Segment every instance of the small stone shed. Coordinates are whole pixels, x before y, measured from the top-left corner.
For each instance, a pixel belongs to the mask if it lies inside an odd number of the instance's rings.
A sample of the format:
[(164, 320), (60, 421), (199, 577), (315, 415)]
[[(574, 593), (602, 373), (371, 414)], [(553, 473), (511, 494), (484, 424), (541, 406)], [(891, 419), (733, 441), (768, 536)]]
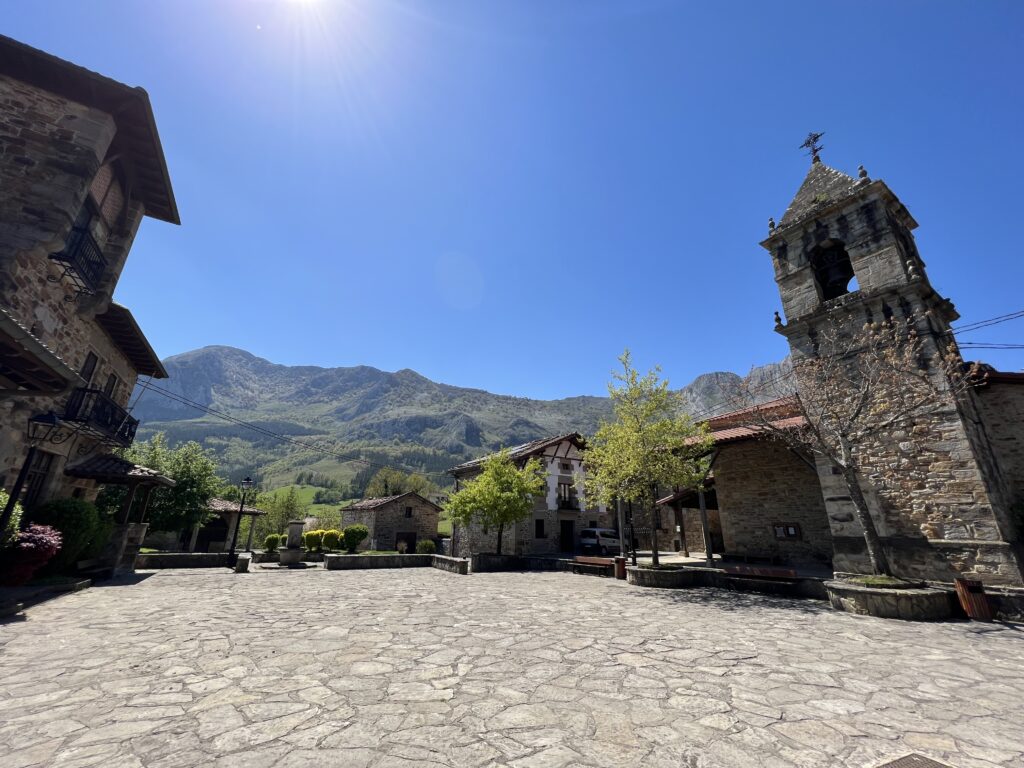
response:
[(360, 523), (366, 525), (371, 533), (359, 548), (363, 550), (396, 550), (399, 542), (404, 541), (408, 552), (414, 552), (417, 542), (426, 539), (437, 540), (440, 507), (414, 491), (402, 494), (377, 498), (363, 499), (341, 510), (344, 526)]

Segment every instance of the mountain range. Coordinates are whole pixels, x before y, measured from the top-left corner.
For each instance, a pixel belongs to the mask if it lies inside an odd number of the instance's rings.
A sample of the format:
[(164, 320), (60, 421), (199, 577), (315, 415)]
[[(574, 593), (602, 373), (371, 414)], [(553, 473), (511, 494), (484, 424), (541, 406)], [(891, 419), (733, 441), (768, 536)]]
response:
[[(275, 364), (238, 348), (209, 346), (164, 359), (170, 379), (137, 386), (133, 413), (142, 423), (138, 434), (143, 438), (162, 430), (172, 443), (194, 438), (213, 451), (227, 476), (257, 474), (267, 487), (291, 483), (299, 472), (313, 472), (343, 484), (368, 464), (388, 464), (433, 475), (432, 479), (443, 483), (443, 470), (475, 456), (542, 437), (573, 431), (590, 434), (611, 414), (611, 400), (605, 397), (584, 396), (538, 401), (435, 382), (409, 369), (389, 372), (366, 366), (326, 368)], [(679, 391), (686, 410), (699, 419), (736, 408), (744, 380), (734, 372), (704, 373)], [(752, 370), (749, 383), (760, 399), (771, 399), (790, 392), (788, 360)], [(209, 411), (252, 424), (256, 430), (225, 419)], [(349, 457), (362, 457), (363, 463), (341, 461)]]

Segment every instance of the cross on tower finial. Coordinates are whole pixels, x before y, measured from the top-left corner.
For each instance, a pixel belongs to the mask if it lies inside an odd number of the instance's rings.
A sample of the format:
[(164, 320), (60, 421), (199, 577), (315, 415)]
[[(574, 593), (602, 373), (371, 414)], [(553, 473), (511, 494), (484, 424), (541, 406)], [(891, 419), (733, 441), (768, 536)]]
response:
[(816, 163), (820, 162), (819, 152), (823, 149), (823, 145), (818, 144), (819, 139), (824, 135), (824, 132), (810, 132), (805, 140), (800, 146), (800, 148), (807, 149), (812, 158), (812, 163)]

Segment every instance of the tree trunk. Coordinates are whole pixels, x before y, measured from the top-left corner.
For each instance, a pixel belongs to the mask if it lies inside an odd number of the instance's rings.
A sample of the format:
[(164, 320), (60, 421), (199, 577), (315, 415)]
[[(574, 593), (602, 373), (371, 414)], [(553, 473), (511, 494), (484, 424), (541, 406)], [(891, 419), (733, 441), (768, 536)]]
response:
[(855, 471), (848, 466), (842, 466), (841, 470), (849, 491), (851, 500), (855, 507), (858, 519), (864, 530), (864, 536), (868, 554), (874, 575), (891, 575), (891, 571), (876, 527)]
[(656, 505), (652, 505), (651, 516), (651, 536), (652, 558), (652, 566), (659, 566), (659, 557), (657, 533), (658, 523), (658, 513)]
[(502, 552), (502, 543), (504, 527), (504, 522), (499, 523), (497, 537), (497, 541), (496, 554), (501, 556)]

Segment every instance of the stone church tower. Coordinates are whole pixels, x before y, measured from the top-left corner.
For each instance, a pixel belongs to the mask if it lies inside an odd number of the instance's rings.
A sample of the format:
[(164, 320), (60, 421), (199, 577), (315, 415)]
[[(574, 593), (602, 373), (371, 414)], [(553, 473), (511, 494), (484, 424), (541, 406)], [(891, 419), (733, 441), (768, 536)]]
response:
[[(936, 354), (951, 342), (950, 323), (959, 318), (952, 303), (932, 287), (911, 231), (918, 226), (907, 209), (883, 181), (870, 179), (862, 166), (857, 179), (823, 164), (812, 146), (813, 161), (804, 181), (777, 226), (771, 221), (769, 237), (761, 244), (771, 254), (785, 319), (777, 318), (776, 330), (788, 339), (794, 362), (817, 351), (816, 333), (826, 322), (854, 327), (891, 318), (912, 322), (928, 353)], [(865, 472), (861, 484), (892, 569), (897, 575), (948, 582), (961, 573), (994, 584), (1022, 584), (1013, 506), (1015, 485), (1003, 472), (984, 425), (984, 409), (974, 392), (958, 399), (949, 389), (949, 381), (939, 373), (940, 404), (904, 440), (899, 456), (895, 445), (877, 444), (863, 463), (868, 467), (916, 460), (921, 466), (907, 467), (924, 479), (909, 493), (888, 493)], [(833, 563), (836, 572), (866, 572), (867, 558), (862, 529), (842, 477), (826, 460), (818, 459), (818, 472), (835, 548)], [(919, 451), (907, 448), (906, 440), (928, 441)]]

